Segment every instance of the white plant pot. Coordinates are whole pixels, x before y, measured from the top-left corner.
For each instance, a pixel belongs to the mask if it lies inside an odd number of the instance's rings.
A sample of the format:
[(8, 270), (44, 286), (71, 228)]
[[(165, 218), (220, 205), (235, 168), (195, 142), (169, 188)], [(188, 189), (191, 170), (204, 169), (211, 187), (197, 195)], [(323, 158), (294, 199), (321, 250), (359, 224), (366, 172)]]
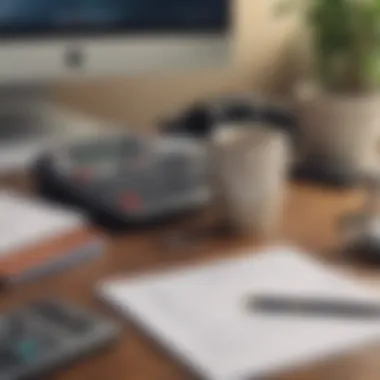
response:
[(299, 117), (304, 153), (322, 156), (327, 162), (347, 172), (362, 174), (380, 173), (380, 94), (356, 96), (334, 94), (304, 88), (296, 93), (296, 111)]

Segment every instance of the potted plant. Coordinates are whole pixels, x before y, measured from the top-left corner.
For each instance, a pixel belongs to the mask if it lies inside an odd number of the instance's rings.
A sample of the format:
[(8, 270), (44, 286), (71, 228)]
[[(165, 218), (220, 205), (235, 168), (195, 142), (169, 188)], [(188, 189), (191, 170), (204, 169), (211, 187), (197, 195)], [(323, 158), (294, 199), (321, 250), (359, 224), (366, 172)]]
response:
[(378, 140), (380, 139), (380, 0), (286, 0), (278, 3), (277, 11), (281, 14), (292, 12), (300, 12), (310, 30), (310, 43), (312, 47), (313, 76), (312, 84), (303, 82), (296, 93), (296, 108), (299, 118), (306, 163), (306, 168), (317, 174), (319, 178), (329, 180), (336, 175), (351, 180), (358, 178), (367, 170), (375, 170), (380, 161)]

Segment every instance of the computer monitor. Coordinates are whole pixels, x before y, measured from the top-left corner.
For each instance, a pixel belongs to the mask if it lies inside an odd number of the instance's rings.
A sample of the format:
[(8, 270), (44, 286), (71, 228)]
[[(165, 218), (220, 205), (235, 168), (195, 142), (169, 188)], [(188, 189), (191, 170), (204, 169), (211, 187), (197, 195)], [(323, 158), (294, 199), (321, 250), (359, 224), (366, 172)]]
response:
[(223, 66), (228, 62), (230, 38), (230, 0), (0, 0), (0, 168), (12, 166), (16, 158), (25, 157), (26, 147), (23, 140), (37, 142), (38, 148), (43, 140), (39, 137), (47, 135), (46, 127), (50, 128), (51, 122), (45, 120), (47, 105), (45, 98), (47, 88), (59, 81), (111, 75), (132, 75), (155, 72), (170, 72), (192, 68)]
[(216, 65), (226, 62), (228, 52), (229, 0), (0, 0), (0, 83), (19, 83), (49, 81), (70, 77), (83, 76), (128, 74)]

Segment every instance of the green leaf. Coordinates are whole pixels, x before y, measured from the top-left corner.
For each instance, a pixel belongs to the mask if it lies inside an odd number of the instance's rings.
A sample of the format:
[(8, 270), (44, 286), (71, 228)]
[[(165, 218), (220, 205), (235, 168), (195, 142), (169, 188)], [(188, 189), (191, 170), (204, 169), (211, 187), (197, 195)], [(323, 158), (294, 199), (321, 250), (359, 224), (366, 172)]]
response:
[(380, 89), (380, 0), (279, 0), (275, 8), (275, 15), (281, 16), (296, 12), (302, 15), (312, 29), (314, 37), (315, 60), (318, 78), (329, 89), (341, 91), (355, 91), (373, 88)]

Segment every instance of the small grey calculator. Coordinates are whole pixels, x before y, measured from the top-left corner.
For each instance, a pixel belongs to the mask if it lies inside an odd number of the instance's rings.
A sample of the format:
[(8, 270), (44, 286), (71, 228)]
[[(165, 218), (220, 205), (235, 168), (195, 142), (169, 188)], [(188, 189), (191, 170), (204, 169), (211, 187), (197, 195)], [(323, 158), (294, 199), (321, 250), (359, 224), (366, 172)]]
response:
[(47, 300), (49, 301), (37, 301), (29, 304), (21, 309), (0, 313), (0, 380), (20, 380), (40, 377), (59, 367), (63, 368), (67, 364), (81, 356), (91, 353), (113, 342), (118, 336), (120, 331), (118, 326), (112, 322), (96, 314), (62, 302)]

